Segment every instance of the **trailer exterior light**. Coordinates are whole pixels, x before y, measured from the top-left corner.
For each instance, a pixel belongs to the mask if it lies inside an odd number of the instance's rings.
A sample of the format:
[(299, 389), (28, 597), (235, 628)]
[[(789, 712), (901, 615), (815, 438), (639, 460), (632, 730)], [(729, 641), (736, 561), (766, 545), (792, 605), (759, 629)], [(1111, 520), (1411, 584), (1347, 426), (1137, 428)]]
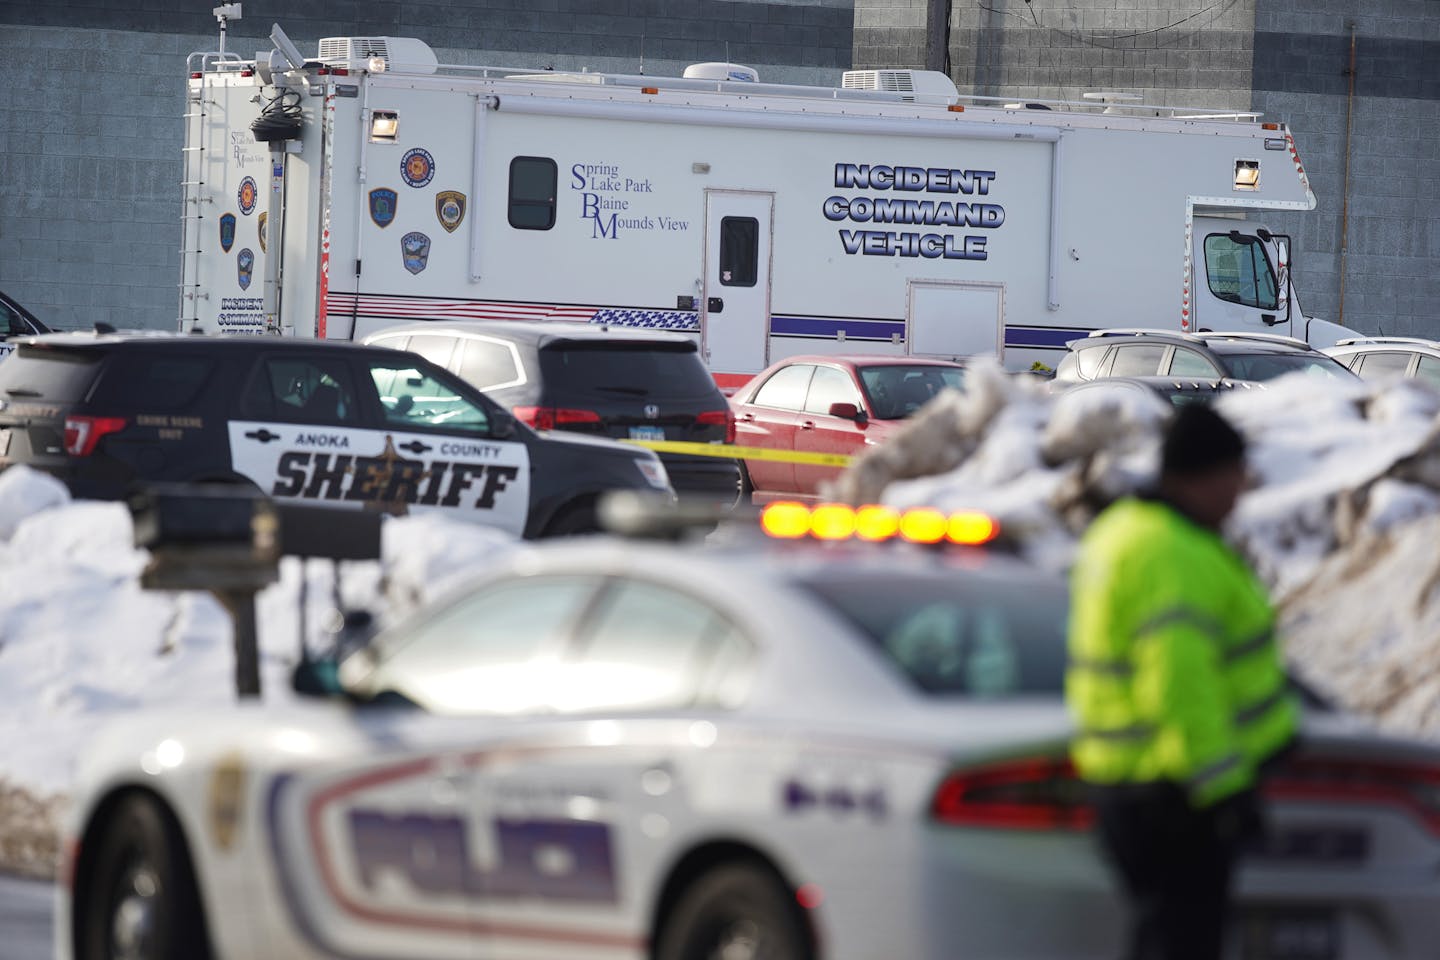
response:
[(398, 112), (385, 110), (374, 110), (372, 114), (370, 142), (396, 142), (398, 135)]
[(367, 67), (370, 73), (384, 73), (387, 67), (386, 61), (383, 57), (376, 55), (369, 58), (367, 62)]
[(641, 87), (641, 94), (654, 95), (658, 95), (659, 91), (658, 87)]
[(1260, 165), (1258, 160), (1252, 160), (1236, 159), (1235, 164), (1234, 189), (1239, 190), (1257, 190), (1260, 173)]

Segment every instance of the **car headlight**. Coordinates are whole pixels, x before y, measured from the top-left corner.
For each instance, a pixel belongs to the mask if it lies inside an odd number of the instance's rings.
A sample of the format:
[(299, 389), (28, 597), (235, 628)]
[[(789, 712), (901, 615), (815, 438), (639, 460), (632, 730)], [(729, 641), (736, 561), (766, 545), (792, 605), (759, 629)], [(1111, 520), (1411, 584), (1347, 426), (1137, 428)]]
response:
[(667, 472), (663, 464), (657, 459), (651, 458), (649, 459), (639, 459), (635, 461), (638, 468), (649, 484), (659, 489), (670, 489), (670, 483)]

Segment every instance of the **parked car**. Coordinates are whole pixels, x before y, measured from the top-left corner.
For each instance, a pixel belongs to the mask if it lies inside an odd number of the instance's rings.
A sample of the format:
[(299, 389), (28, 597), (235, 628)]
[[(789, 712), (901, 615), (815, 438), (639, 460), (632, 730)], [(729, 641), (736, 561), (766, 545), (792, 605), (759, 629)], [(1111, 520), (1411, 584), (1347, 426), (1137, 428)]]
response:
[[(694, 340), (671, 332), (579, 323), (469, 320), (419, 323), (383, 330), (364, 338), (365, 343), (411, 350), (462, 377), (536, 430), (558, 430), (617, 439), (725, 444), (735, 440), (734, 423), (724, 397), (700, 359)], [(678, 496), (733, 504), (739, 495), (740, 471), (736, 460), (662, 452), (660, 456)]]
[(1208, 332), (1195, 334), (1138, 328), (1096, 329), (1089, 336), (1068, 342), (1068, 352), (1057, 366), (1055, 381), (1062, 383), (1121, 376), (1155, 376), (1262, 381), (1298, 371), (1318, 376), (1352, 379), (1354, 375), (1327, 355), (1296, 338), (1256, 333)]
[(0, 359), (4, 358), (14, 351), (15, 347), (13, 340), (20, 337), (52, 332), (47, 326), (12, 298), (0, 290)]
[[(822, 356), (789, 357), (764, 370), (729, 398), (736, 418), (736, 444), (786, 452), (851, 456), (861, 453), (867, 445), (879, 444), (906, 419), (944, 388), (964, 389), (964, 367), (959, 362), (921, 358), (862, 355)], [(819, 485), (837, 476), (843, 467), (816, 463), (799, 463), (753, 458), (743, 460), (745, 490), (757, 503), (782, 498), (817, 499)]]
[(1410, 377), (1440, 388), (1440, 341), (1417, 338), (1377, 336), (1344, 339), (1323, 351), (1364, 379), (1370, 380)]
[(69, 333), (26, 338), (0, 368), (0, 467), (20, 463), (52, 473), (80, 497), (116, 498), (154, 480), (250, 484), (271, 497), (322, 506), (399, 513), (439, 511), (527, 536), (593, 531), (597, 495), (610, 489), (643, 490), (672, 495), (663, 466), (651, 451), (599, 439), (535, 433), (470, 385), (413, 353), (337, 342), (254, 337)]
[[(675, 960), (742, 957), (800, 960), (1113, 958), (1126, 947), (1112, 880), (1089, 830), (1094, 816), (1066, 758), (1072, 728), (1063, 701), (1065, 584), (1002, 554), (803, 541), (693, 548), (587, 537), (523, 549), (438, 604), (337, 660), (321, 657), (298, 675), (333, 696), (117, 719), (92, 738), (67, 807), (55, 924), (58, 956), (125, 957), (113, 944), (166, 943), (162, 956), (248, 958), (522, 957)], [(1232, 941), (1257, 944), (1255, 957), (1401, 959), (1440, 941), (1439, 747), (1378, 732), (1345, 715), (1308, 713), (1297, 753), (1271, 781), (1267, 842), (1240, 864)]]

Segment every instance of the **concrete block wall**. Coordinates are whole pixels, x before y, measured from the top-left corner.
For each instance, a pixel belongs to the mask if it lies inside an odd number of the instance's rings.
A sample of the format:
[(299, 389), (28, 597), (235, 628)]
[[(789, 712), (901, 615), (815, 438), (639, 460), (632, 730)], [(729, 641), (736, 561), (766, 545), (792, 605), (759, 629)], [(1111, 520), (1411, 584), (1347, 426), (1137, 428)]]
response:
[[(1257, 0), (1253, 88), (1253, 108), (1291, 125), (1319, 204), (1315, 212), (1268, 217), (1296, 238), (1295, 274), (1306, 295), (1305, 312), (1340, 322), (1360, 333), (1440, 338), (1440, 114), (1440, 4), (1430, 0), (1376, 0), (1363, 4), (1312, 1), (1299, 6), (1277, 0)], [(1351, 24), (1355, 35), (1354, 97), (1350, 96)]]
[[(1067, 0), (1063, 2), (996, 0), (982, 4), (952, 0), (950, 15), (950, 71), (962, 93), (1010, 99), (1080, 100), (1084, 92), (1113, 91), (1137, 94), (1147, 103), (1235, 110), (1247, 109), (1254, 0), (1235, 0), (1217, 5), (1171, 0)], [(923, 67), (926, 0), (855, 0), (855, 67)]]
[[(100, 4), (84, 0), (0, 1), (0, 288), (57, 329), (87, 328), (99, 320), (120, 327), (173, 328), (178, 314), (182, 121), (187, 53), (217, 48), (219, 35), (211, 3)], [(247, 58), (270, 47), (270, 24), (278, 22), (302, 51), (313, 51), (318, 38), (332, 36), (416, 36), (430, 43), (443, 63), (638, 72), (675, 76), (690, 62), (729, 59), (757, 67), (763, 80), (837, 85), (852, 53), (852, 0), (417, 0), (400, 5), (386, 0), (294, 5), (274, 0), (244, 0), (244, 19), (231, 24), (226, 48)]]

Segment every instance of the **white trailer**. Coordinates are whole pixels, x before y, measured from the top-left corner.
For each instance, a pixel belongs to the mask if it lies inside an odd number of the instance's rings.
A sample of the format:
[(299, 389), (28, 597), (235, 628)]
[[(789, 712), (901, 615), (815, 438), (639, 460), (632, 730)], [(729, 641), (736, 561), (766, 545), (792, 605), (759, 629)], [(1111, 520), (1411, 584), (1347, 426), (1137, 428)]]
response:
[(1344, 329), (1303, 316), (1288, 269), (1288, 242), (1247, 217), (1265, 210), (1311, 210), (1316, 203), (1287, 127), (1254, 116), (1122, 104), (1113, 95), (1093, 104), (1013, 104), (960, 97), (944, 75), (912, 71), (852, 71), (841, 89), (765, 84), (734, 64), (700, 64), (681, 78), (442, 67), (424, 42), (402, 38), (326, 38), (313, 59), (303, 59), (277, 30), (279, 51), (248, 61), (197, 53), (188, 86), (181, 328), (353, 339), (395, 322), (482, 317), (561, 319), (688, 331), (722, 385), (741, 381), (775, 360), (797, 353), (867, 352), (949, 357), (997, 353), (1013, 368), (1055, 362), (1065, 342), (1100, 326), (1269, 331), (1332, 344)]

